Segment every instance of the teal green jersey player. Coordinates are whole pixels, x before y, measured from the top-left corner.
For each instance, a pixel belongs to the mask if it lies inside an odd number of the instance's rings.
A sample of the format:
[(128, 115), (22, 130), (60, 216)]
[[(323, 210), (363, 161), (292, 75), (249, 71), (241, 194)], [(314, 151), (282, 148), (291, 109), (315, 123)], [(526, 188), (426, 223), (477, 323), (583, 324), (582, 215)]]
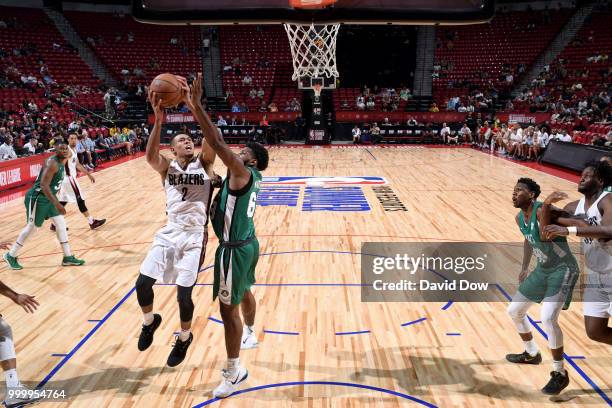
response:
[[(248, 377), (248, 370), (240, 365), (239, 356), (240, 350), (257, 347), (258, 343), (254, 328), (256, 305), (255, 299), (250, 289), (255, 281), (255, 269), (259, 255), (259, 244), (256, 238), (254, 220), (257, 198), (262, 178), (260, 172), (268, 167), (268, 153), (265, 147), (257, 143), (249, 143), (237, 154), (227, 146), (220, 131), (211, 121), (201, 104), (202, 88), (202, 78), (200, 73), (190, 88), (183, 77), (179, 79), (186, 94), (185, 102), (197, 120), (202, 130), (205, 140), (227, 167), (227, 175), (211, 207), (211, 215), (213, 228), (219, 240), (219, 246), (216, 251), (214, 269), (213, 299), (220, 298), (220, 309), (225, 331), (225, 344), (228, 357), (226, 368), (222, 372), (221, 382), (213, 391), (213, 398), (225, 398), (235, 393)], [(240, 314), (241, 310), (245, 325), (243, 328)]]
[[(569, 306), (574, 286), (578, 278), (578, 264), (571, 252), (565, 237), (557, 237), (551, 240), (543, 238), (547, 235), (542, 230), (550, 221), (551, 211), (543, 212), (542, 207), (543, 203), (537, 200), (541, 190), (536, 182), (528, 178), (520, 178), (514, 189), (512, 199), (514, 207), (520, 209), (515, 219), (524, 238), (524, 257), (518, 290), (507, 310), (524, 344), (525, 352), (505, 355), (509, 362), (521, 364), (538, 364), (542, 362), (542, 358), (531, 332), (531, 326), (527, 317), (527, 311), (534, 303), (541, 303), (541, 322), (547, 336), (549, 348), (553, 358), (553, 369), (549, 381), (542, 389), (543, 394), (556, 395), (569, 385), (569, 377), (563, 366), (563, 334), (558, 320), (560, 312)], [(533, 254), (536, 258), (536, 267), (529, 272), (529, 265)], [(551, 203), (547, 198), (545, 204), (549, 207)]]
[(17, 259), (17, 255), (28, 237), (48, 219), (52, 219), (56, 229), (56, 233), (64, 253), (62, 266), (81, 266), (85, 262), (73, 256), (69, 247), (65, 221), (63, 216), (66, 212), (56, 196), (64, 178), (64, 171), (65, 165), (71, 154), (67, 144), (62, 140), (55, 143), (56, 154), (46, 160), (34, 184), (25, 196), (25, 202), (27, 223), (8, 253), (3, 254), (3, 258), (11, 269), (23, 269)]

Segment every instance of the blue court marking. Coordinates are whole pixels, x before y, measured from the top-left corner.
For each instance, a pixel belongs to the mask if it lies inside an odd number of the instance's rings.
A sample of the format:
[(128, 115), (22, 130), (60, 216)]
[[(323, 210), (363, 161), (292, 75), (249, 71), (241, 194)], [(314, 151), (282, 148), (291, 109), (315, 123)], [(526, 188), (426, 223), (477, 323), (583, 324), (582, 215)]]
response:
[(133, 287), (92, 329), (86, 334), (84, 338), (80, 340), (78, 344), (66, 355), (62, 359), (40, 383), (35, 387), (38, 389), (42, 388), (69, 360), (99, 329), (118, 309), (135, 291), (136, 287)]
[(428, 319), (425, 317), (412, 321), (401, 324), (402, 328), (403, 327), (419, 323), (424, 321)]
[[(345, 387), (358, 388), (380, 392), (398, 397), (415, 402), (416, 403), (429, 408), (438, 408), (437, 406), (415, 397), (392, 390), (367, 385), (352, 383), (322, 381), (295, 381), (297, 382), (292, 382), (269, 384), (259, 386), (241, 390), (238, 391), (229, 398), (233, 398), (238, 395), (258, 391), (264, 389), (295, 386), (302, 385), (327, 385)], [(223, 399), (214, 398), (193, 406), (192, 408), (200, 408), (222, 400)]]
[(565, 356), (569, 359), (575, 360), (576, 359), (586, 359), (586, 357), (584, 356)]
[[(612, 406), (612, 400), (580, 367), (575, 363), (571, 357), (570, 357), (564, 352), (563, 357), (589, 385), (600, 395), (602, 399), (608, 403), (608, 405)], [(527, 316), (532, 326), (547, 340), (549, 340), (545, 332), (531, 317)], [(500, 284), (495, 284), (495, 285), (508, 301), (512, 300), (511, 296), (506, 292)]]
[(295, 207), (297, 204), (301, 188), (300, 186), (281, 186), (262, 186), (257, 197), (257, 204), (263, 206), (286, 206)]
[(212, 317), (208, 317), (208, 320), (210, 320), (216, 323), (222, 324), (224, 323), (220, 320)]
[(358, 331), (340, 332), (336, 332), (335, 335), (338, 336), (350, 335), (359, 334), (367, 334), (372, 332), (369, 330), (361, 330), (363, 331)]
[(66, 354), (55, 353), (50, 355), (53, 357), (63, 357), (67, 356), (67, 354)]
[(297, 336), (301, 333), (297, 332), (293, 332), (277, 331), (264, 329), (263, 332), (267, 334), (271, 334), (286, 335), (290, 335)]
[(339, 186), (326, 188), (322, 187), (305, 187), (304, 199), (302, 207), (302, 211), (370, 211), (370, 206), (360, 186)]
[(451, 300), (449, 300), (447, 304), (446, 304), (440, 309), (443, 310), (444, 310), (444, 311), (448, 309), (454, 302)]
[(447, 336), (461, 336), (461, 333), (446, 333)]
[(96, 323), (101, 321), (99, 320), (93, 319), (89, 319), (91, 320), (88, 320), (88, 322), (96, 322)]
[(537, 324), (542, 323), (542, 321), (536, 320), (534, 320), (534, 323), (539, 323)]

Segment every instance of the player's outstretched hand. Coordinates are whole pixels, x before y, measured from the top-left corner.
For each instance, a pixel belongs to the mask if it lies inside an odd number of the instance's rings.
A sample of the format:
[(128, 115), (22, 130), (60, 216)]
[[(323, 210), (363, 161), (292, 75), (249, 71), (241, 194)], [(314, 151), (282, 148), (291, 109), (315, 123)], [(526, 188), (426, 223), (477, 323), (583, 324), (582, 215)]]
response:
[(563, 200), (568, 198), (568, 195), (565, 193), (560, 191), (556, 191), (552, 193), (544, 200), (544, 204), (545, 204), (549, 205)]
[(94, 176), (90, 173), (87, 174), (87, 175), (91, 182), (94, 183), (95, 183), (96, 180), (95, 180)]
[(0, 249), (8, 250), (10, 245), (10, 243), (8, 242), (0, 242)]
[(155, 92), (150, 91), (149, 94), (149, 101), (151, 105), (156, 118), (157, 118), (161, 119), (163, 114), (161, 106), (161, 98), (159, 98)]
[(21, 306), (27, 313), (32, 313), (36, 310), (39, 305), (38, 301), (32, 296), (25, 294), (19, 294), (12, 300), (17, 304)]
[(553, 224), (551, 224), (544, 227), (545, 238), (548, 239), (552, 239), (561, 236), (568, 236), (569, 234), (569, 230), (565, 227)]

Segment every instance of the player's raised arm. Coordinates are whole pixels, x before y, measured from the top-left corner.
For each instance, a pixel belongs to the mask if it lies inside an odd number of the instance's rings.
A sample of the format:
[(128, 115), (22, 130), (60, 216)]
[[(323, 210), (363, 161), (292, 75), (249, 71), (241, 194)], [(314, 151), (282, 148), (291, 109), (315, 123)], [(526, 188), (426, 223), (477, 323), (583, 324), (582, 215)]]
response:
[(545, 231), (548, 236), (552, 237), (563, 236), (567, 236), (571, 233), (580, 237), (585, 237), (597, 239), (612, 239), (612, 196), (610, 194), (600, 202), (600, 210), (602, 213), (601, 225), (589, 225), (585, 220), (567, 219), (561, 219), (560, 225), (550, 225), (546, 227)]
[[(228, 168), (233, 176), (240, 179), (245, 179), (245, 184), (250, 177), (250, 173), (244, 164), (241, 158), (228, 147), (223, 138), (216, 125), (214, 125), (205, 111), (200, 98), (192, 98), (193, 92), (201, 92), (202, 75), (199, 73), (190, 90), (190, 94), (185, 96), (184, 100), (190, 110), (194, 115), (202, 130), (205, 140)], [(187, 86), (185, 81), (182, 86)]]
[(147, 143), (146, 150), (146, 159), (149, 165), (161, 174), (163, 175), (167, 172), (169, 164), (169, 160), (160, 154), (160, 139), (163, 116), (163, 112), (161, 106), (161, 99), (153, 92), (149, 92), (149, 100), (152, 106), (155, 117), (155, 121), (153, 129)]
[[(205, 137), (202, 142), (202, 148), (200, 156), (200, 160), (202, 164), (208, 171), (209, 167), (213, 164), (217, 154)], [(202, 84), (202, 78), (201, 73), (194, 81), (190, 90), (187, 94), (191, 103), (187, 106), (196, 106), (197, 103), (201, 104), (202, 95), (203, 91)], [(184, 78), (176, 76), (185, 86)], [(202, 128), (203, 133), (204, 135), (204, 131)]]

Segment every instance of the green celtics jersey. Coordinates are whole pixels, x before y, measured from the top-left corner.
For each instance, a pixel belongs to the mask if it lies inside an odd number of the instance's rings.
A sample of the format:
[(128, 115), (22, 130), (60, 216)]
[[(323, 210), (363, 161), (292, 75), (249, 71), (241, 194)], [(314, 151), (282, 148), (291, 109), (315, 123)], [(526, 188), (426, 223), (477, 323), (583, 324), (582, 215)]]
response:
[(561, 262), (575, 262), (575, 259), (571, 253), (569, 246), (565, 237), (558, 237), (551, 241), (542, 241), (540, 236), (539, 225), (537, 218), (537, 210), (542, 206), (542, 202), (536, 201), (533, 205), (531, 217), (528, 223), (525, 223), (523, 212), (519, 211), (519, 227), (525, 238), (532, 246), (534, 255), (536, 256), (538, 265), (544, 268), (549, 268), (558, 266)]
[[(50, 183), (50, 188), (53, 195), (56, 195), (60, 188), (64, 177), (65, 171), (64, 166), (61, 161), (57, 156), (53, 156), (47, 160), (56, 160), (58, 167), (58, 171), (54, 175)], [(45, 168), (41, 169), (37, 178), (34, 184), (30, 190), (31, 193), (41, 193), (42, 191), (40, 184), (44, 169)]]
[(255, 237), (255, 229), (253, 218), (255, 211), (257, 196), (262, 178), (261, 173), (255, 168), (251, 167), (247, 167), (251, 174), (250, 180), (246, 186), (239, 191), (231, 191), (229, 187), (229, 175), (224, 181), (221, 188), (214, 201), (211, 210), (213, 229), (220, 242), (231, 242), (247, 240)]

